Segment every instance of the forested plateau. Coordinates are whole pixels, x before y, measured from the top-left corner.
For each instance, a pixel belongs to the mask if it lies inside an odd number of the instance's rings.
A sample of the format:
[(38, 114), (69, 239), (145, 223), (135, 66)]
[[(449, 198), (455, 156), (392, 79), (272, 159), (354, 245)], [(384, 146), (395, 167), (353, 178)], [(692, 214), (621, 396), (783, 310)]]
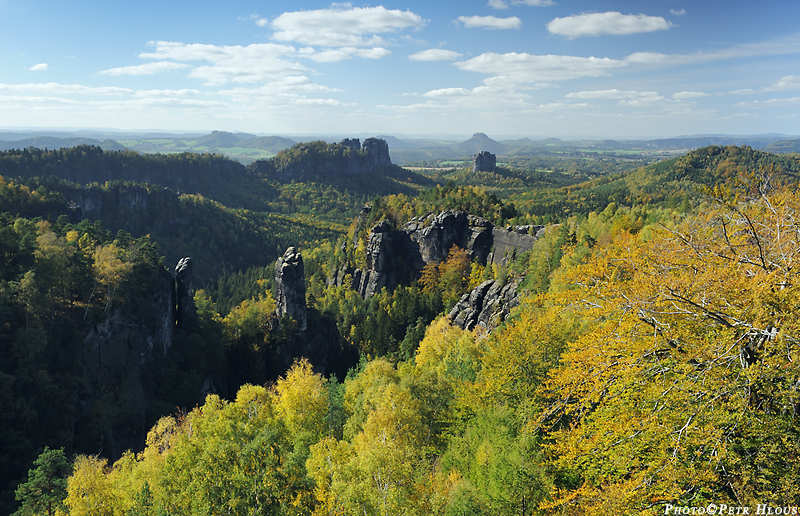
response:
[(763, 153), (747, 147), (706, 147), (643, 167), (599, 160), (508, 155), (494, 171), (404, 169), (391, 164), (384, 141), (303, 142), (247, 167), (215, 154), (146, 154), (88, 146), (46, 150), (32, 148), (0, 152), (0, 512), (19, 515), (374, 514), (663, 514), (667, 506), (795, 506), (800, 498), (800, 356), (796, 260), (800, 251), (800, 156)]

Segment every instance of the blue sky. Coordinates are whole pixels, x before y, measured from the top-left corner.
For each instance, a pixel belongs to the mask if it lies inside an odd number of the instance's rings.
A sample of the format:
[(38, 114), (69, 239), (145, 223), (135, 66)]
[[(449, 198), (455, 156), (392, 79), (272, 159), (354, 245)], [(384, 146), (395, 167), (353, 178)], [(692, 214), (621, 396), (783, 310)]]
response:
[(339, 3), (304, 1), (109, 1), (0, 0), (0, 44), (4, 50), (0, 70), (0, 128), (108, 128), (124, 130), (205, 131), (242, 131), (265, 135), (342, 134), (380, 134), (468, 137), (479, 130), (495, 137), (651, 138), (704, 133), (727, 134), (800, 133), (800, 0), (725, 1), (693, 0), (492, 0), (449, 2), (386, 0), (381, 3)]

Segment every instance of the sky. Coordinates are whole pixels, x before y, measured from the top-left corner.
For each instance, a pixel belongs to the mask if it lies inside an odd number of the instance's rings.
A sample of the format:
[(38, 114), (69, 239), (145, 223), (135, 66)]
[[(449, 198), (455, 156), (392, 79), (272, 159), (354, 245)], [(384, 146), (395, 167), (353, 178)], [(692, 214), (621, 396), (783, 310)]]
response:
[(265, 135), (354, 134), (467, 137), (481, 131), (494, 138), (653, 138), (700, 134), (754, 135), (767, 133), (800, 134), (800, 0), (635, 0), (491, 0), (448, 2), (408, 0), (379, 0), (375, 2), (140, 0), (126, 2), (83, 0), (0, 0), (0, 129), (51, 128), (202, 132), (217, 130)]

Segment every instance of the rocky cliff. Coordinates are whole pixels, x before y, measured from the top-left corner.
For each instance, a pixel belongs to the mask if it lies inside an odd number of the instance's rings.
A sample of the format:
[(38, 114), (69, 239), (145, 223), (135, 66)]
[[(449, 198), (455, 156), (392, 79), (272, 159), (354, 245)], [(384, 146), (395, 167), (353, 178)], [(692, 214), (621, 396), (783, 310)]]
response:
[(473, 172), (494, 172), (496, 168), (496, 155), (486, 151), (482, 151), (473, 157)]
[(443, 261), (452, 247), (457, 246), (468, 251), (471, 259), (483, 264), (505, 264), (513, 255), (530, 250), (537, 237), (514, 229), (498, 229), (485, 219), (457, 211), (445, 211), (413, 219), (397, 230), (389, 221), (382, 221), (370, 230), (366, 238), (366, 268), (343, 266), (336, 270), (329, 279), (329, 284), (345, 285), (356, 290), (365, 298), (370, 297), (385, 287), (390, 289), (417, 278), (427, 263)]
[(392, 166), (387, 141), (377, 138), (368, 138), (362, 144), (358, 138), (347, 138), (338, 143), (330, 144), (321, 141), (302, 143), (280, 152), (273, 159), (255, 162), (252, 169), (257, 173), (285, 182), (293, 180), (343, 178), (356, 175), (381, 173), (382, 169)]
[(505, 265), (519, 254), (529, 251), (545, 226), (529, 226), (509, 226), (505, 229), (501, 228), (492, 227), (492, 252), (487, 262), (499, 265)]
[(513, 308), (519, 305), (519, 297), (517, 291), (519, 280), (515, 280), (508, 283), (496, 280), (487, 280), (471, 291), (463, 295), (459, 301), (448, 314), (453, 324), (467, 330), (472, 330), (479, 326), (487, 330), (493, 329), (503, 322), (508, 316)]
[(190, 329), (194, 314), (193, 263), (191, 257), (183, 257), (177, 264), (175, 268), (176, 298), (176, 324), (178, 328), (185, 329)]
[(306, 295), (303, 260), (300, 252), (295, 247), (289, 247), (281, 258), (277, 260), (275, 268), (275, 285), (276, 309), (278, 319), (288, 315), (297, 322), (297, 331), (304, 332), (307, 328), (307, 316)]

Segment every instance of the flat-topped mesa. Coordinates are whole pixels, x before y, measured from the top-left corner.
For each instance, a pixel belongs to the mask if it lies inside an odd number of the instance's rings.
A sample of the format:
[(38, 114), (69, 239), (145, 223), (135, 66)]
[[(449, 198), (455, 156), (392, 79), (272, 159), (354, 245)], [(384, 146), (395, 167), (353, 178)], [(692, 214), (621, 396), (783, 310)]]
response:
[(276, 312), (279, 319), (286, 315), (297, 321), (297, 331), (305, 331), (307, 327), (307, 317), (306, 294), (303, 259), (301, 254), (295, 247), (289, 247), (281, 258), (277, 259), (275, 271)]
[(254, 163), (255, 171), (285, 182), (304, 179), (338, 178), (356, 175), (382, 173), (384, 169), (392, 166), (388, 145), (385, 140), (377, 138), (368, 138), (362, 143), (358, 138), (347, 138), (338, 143), (328, 143), (320, 141), (301, 143), (280, 152), (272, 159)]

